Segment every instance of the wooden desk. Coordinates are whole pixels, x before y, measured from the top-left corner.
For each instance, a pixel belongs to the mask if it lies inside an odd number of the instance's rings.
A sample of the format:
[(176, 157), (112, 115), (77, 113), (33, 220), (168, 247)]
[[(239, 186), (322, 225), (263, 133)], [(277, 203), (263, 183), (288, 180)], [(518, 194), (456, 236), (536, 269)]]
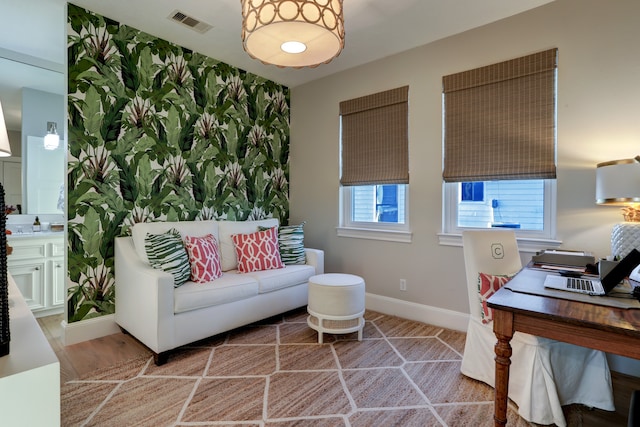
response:
[(493, 328), (498, 341), (495, 346), (496, 361), (494, 426), (506, 426), (510, 358), (512, 353), (510, 342), (514, 332), (518, 331), (632, 358), (640, 359), (640, 309), (622, 309), (556, 298), (514, 292), (503, 287), (488, 300), (488, 306), (494, 309), (493, 320)]

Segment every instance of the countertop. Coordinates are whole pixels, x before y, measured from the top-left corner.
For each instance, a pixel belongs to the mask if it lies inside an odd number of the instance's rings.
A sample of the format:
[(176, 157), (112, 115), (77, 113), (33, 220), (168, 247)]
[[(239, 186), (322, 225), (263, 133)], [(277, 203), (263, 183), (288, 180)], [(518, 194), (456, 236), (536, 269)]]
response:
[(64, 231), (55, 232), (51, 231), (46, 231), (34, 232), (30, 231), (28, 232), (23, 232), (21, 233), (17, 232), (13, 232), (7, 235), (7, 241), (18, 240), (32, 238), (41, 238), (58, 237), (56, 236), (64, 237), (65, 234)]

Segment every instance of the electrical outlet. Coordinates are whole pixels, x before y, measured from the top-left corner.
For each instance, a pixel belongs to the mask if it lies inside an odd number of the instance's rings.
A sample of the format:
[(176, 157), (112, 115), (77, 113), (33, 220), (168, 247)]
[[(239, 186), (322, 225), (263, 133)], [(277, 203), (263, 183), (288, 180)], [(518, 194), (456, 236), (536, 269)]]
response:
[(407, 286), (406, 279), (400, 279), (400, 289), (401, 291), (405, 291), (407, 290)]

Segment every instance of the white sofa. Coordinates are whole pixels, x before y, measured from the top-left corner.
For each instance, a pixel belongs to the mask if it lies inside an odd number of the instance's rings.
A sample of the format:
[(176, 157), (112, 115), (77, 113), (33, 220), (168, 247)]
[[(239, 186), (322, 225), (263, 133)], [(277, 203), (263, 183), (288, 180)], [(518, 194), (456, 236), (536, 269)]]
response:
[[(231, 235), (257, 232), (259, 226), (269, 227), (278, 225), (277, 218), (257, 221), (196, 221), (140, 223), (133, 226), (130, 237), (116, 237), (115, 244), (116, 323), (154, 352), (156, 364), (166, 363), (169, 351), (181, 346), (306, 305), (308, 298), (308, 280), (311, 276), (324, 273), (324, 251), (315, 249), (306, 249), (306, 265), (288, 265), (284, 268), (244, 273), (237, 272), (237, 260)], [(213, 234), (219, 244), (223, 275), (214, 281), (202, 284), (189, 281), (175, 289), (172, 274), (150, 267), (144, 246), (144, 240), (147, 233), (155, 234), (167, 232), (171, 228), (177, 229), (183, 237)]]

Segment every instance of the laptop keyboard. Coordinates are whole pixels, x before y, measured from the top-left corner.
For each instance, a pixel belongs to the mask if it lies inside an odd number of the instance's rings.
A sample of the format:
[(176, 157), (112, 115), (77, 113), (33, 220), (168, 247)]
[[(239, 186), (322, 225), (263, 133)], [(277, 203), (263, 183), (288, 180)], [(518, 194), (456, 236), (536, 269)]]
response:
[(567, 288), (579, 290), (583, 291), (594, 292), (593, 285), (591, 281), (592, 280), (578, 278), (567, 278)]

